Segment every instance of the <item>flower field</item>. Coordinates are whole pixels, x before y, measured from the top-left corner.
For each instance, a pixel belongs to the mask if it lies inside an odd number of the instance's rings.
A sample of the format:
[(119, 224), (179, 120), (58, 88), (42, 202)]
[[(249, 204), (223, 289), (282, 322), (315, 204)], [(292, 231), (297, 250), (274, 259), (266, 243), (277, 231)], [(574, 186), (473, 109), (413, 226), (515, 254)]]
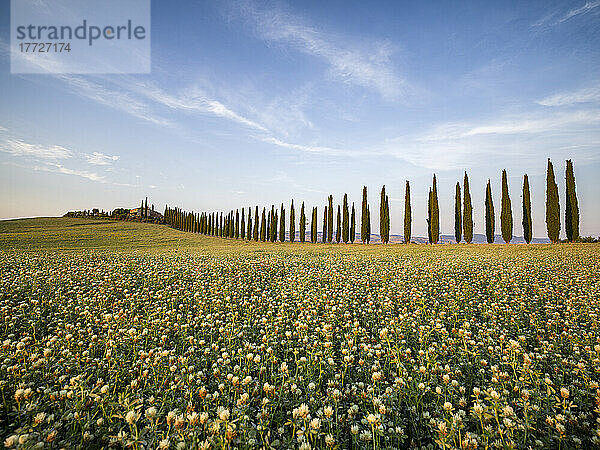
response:
[(323, 245), (304, 251), (290, 245), (260, 244), (235, 252), (177, 252), (166, 250), (150, 254), (104, 250), (0, 252), (0, 308), (2, 312), (0, 363), (0, 435), (7, 448), (97, 448), (110, 446), (140, 448), (467, 448), (591, 448), (600, 446), (600, 247), (593, 245), (530, 246), (397, 246), (339, 251)]

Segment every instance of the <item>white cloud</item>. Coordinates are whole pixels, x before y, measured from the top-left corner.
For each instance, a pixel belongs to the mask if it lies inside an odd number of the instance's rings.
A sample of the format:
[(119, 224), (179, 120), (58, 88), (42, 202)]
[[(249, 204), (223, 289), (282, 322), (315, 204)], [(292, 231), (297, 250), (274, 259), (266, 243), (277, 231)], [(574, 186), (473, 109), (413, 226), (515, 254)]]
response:
[(533, 28), (550, 27), (556, 26), (565, 22), (575, 17), (588, 14), (595, 11), (600, 5), (600, 1), (587, 1), (584, 5), (580, 7), (572, 9), (562, 14), (558, 17), (559, 13), (558, 11), (554, 11), (547, 14), (532, 25)]
[(72, 151), (61, 146), (55, 145), (46, 146), (42, 145), (28, 143), (18, 139), (8, 138), (3, 140), (0, 149), (3, 152), (15, 156), (26, 156), (44, 159), (49, 159), (53, 160), (70, 158), (74, 156)]
[(239, 7), (238, 14), (245, 19), (251, 21), (259, 37), (269, 42), (280, 42), (285, 43), (303, 53), (319, 58), (328, 65), (330, 75), (337, 80), (377, 91), (384, 99), (397, 99), (408, 91), (408, 83), (396, 74), (391, 59), (393, 49), (389, 42), (380, 42), (357, 45), (352, 43), (346, 38), (323, 32), (303, 23), (301, 19), (277, 10), (259, 10), (254, 5), (247, 3)]
[(582, 7), (576, 8), (569, 11), (556, 22), (561, 23), (566, 21), (574, 17), (579, 15), (588, 13), (596, 8), (600, 5), (600, 1), (596, 1), (592, 2), (587, 1)]
[(118, 160), (120, 157), (116, 155), (106, 155), (102, 153), (98, 152), (94, 152), (90, 155), (85, 155), (88, 163), (95, 165), (109, 165)]
[(560, 93), (546, 97), (536, 102), (540, 105), (545, 106), (566, 106), (581, 103), (600, 103), (600, 83), (595, 86), (581, 89), (574, 91)]

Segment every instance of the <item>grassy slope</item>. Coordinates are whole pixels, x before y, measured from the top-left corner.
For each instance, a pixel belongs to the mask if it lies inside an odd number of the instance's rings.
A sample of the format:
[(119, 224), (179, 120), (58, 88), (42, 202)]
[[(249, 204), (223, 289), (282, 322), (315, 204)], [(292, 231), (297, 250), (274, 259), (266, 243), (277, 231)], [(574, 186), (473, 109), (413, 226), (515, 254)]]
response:
[(165, 226), (132, 222), (120, 222), (104, 220), (61, 218), (37, 218), (5, 221), (0, 221), (0, 250), (9, 251), (70, 251), (93, 250), (162, 254), (184, 253), (189, 254), (210, 254), (303, 253), (358, 253), (365, 255), (397, 254), (405, 256), (409, 254), (422, 255), (436, 249), (436, 257), (451, 257), (466, 253), (477, 255), (492, 253), (499, 255), (516, 252), (525, 255), (534, 253), (538, 256), (562, 253), (566, 256), (578, 254), (585, 248), (587, 254), (600, 252), (600, 246), (592, 244), (573, 244), (554, 246), (540, 244), (532, 245), (440, 245), (436, 246), (422, 245), (353, 245), (282, 243), (260, 243), (201, 236), (196, 234), (177, 231)]

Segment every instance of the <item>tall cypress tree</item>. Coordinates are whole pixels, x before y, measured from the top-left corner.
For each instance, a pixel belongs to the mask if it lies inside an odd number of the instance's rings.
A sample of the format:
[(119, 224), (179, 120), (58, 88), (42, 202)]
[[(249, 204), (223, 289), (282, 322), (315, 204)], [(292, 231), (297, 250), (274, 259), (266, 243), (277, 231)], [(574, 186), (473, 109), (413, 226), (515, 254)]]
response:
[(317, 218), (318, 216), (317, 211), (317, 207), (313, 207), (311, 221), (311, 243), (316, 243), (317, 241)]
[(280, 223), (279, 236), (280, 242), (284, 242), (285, 240), (285, 211), (283, 203), (281, 205)]
[(509, 194), (506, 170), (502, 170), (502, 186), (501, 209), (501, 228), (503, 239), (507, 245), (511, 241), (513, 233), (513, 224), (512, 209), (511, 202)]
[(410, 194), (410, 185), (408, 180), (406, 180), (405, 193), (405, 198), (404, 221), (404, 242), (408, 244), (411, 238), (412, 220), (412, 212)]
[(272, 242), (276, 242), (277, 241), (278, 233), (278, 228), (277, 230), (278, 222), (278, 212), (273, 206), (273, 218), (272, 227), (273, 229)]
[(432, 214), (433, 214), (432, 203), (432, 192), (431, 188), (429, 188), (428, 197), (428, 215), (427, 219), (428, 231), (428, 241), (431, 245), (433, 243), (432, 226), (433, 219)]
[(559, 241), (560, 229), (560, 211), (558, 189), (555, 179), (553, 165), (548, 157), (547, 174), (546, 201), (546, 220), (548, 237), (552, 243), (556, 243)]
[(293, 198), (291, 202), (290, 213), (290, 230), (289, 241), (293, 243), (295, 240), (295, 213), (293, 200)]
[(327, 230), (327, 240), (330, 244), (332, 242), (333, 234), (333, 197), (331, 194), (328, 199), (328, 216), (327, 221), (328, 219)]
[(341, 240), (341, 208), (339, 204), (338, 203), (337, 215), (336, 234), (336, 242), (339, 244)]
[(248, 240), (250, 241), (252, 238), (253, 227), (252, 214), (251, 207), (249, 207), (248, 212), (248, 216), (247, 233), (246, 235)]
[(258, 242), (259, 240), (259, 235), (261, 231), (259, 219), (259, 210), (257, 205), (255, 208), (253, 235), (254, 241)]
[(368, 205), (367, 204), (366, 219), (367, 217), (366, 224), (366, 241), (368, 245), (370, 243), (371, 235), (371, 226), (370, 213), (370, 209)]
[(368, 228), (367, 224), (369, 219), (368, 215), (367, 186), (363, 186), (362, 204), (361, 225), (361, 240), (364, 244), (367, 240), (367, 228)]
[(323, 225), (322, 236), (322, 241), (323, 243), (327, 242), (327, 228), (328, 216), (328, 206), (326, 205), (324, 209)]
[(458, 182), (456, 183), (455, 198), (455, 237), (456, 243), (460, 243), (461, 239), (462, 231), (462, 216), (461, 212), (462, 208), (461, 195), (460, 183)]
[(381, 242), (384, 244), (389, 242), (389, 213), (388, 209), (387, 196), (385, 190), (385, 186), (384, 184), (381, 191), (380, 208), (380, 234)]
[(347, 244), (349, 239), (349, 209), (347, 195), (345, 192), (343, 199), (343, 208), (342, 231), (342, 238), (343, 242)]
[(265, 242), (267, 237), (266, 210), (266, 208), (263, 208), (262, 217), (261, 216), (260, 235), (260, 241)]
[(353, 244), (355, 240), (356, 234), (356, 218), (354, 202), (352, 204), (351, 214), (350, 225), (350, 242)]
[(526, 243), (529, 244), (532, 239), (532, 222), (531, 209), (530, 192), (528, 178), (528, 174), (525, 174), (523, 184), (523, 217), (522, 221), (523, 227), (523, 236)]
[(566, 194), (565, 199), (566, 203), (565, 218), (565, 229), (568, 241), (573, 242), (577, 241), (579, 238), (579, 213), (578, 202), (576, 194), (576, 189), (573, 165), (571, 160), (566, 160)]
[(471, 243), (473, 236), (473, 229), (472, 206), (471, 199), (468, 176), (465, 170), (463, 186), (463, 232), (464, 238), (466, 243)]
[[(240, 236), (240, 219), (239, 210), (236, 209), (235, 224), (235, 237), (237, 240)], [(242, 227), (243, 229), (243, 225), (242, 223)]]
[(439, 215), (439, 207), (437, 189), (437, 182), (435, 173), (433, 177), (432, 200), (432, 224), (431, 229), (432, 233), (432, 242), (437, 244), (439, 240), (439, 230), (440, 226)]
[(242, 208), (241, 218), (240, 227), (241, 239), (245, 241), (246, 231), (245, 212), (245, 208)]
[(490, 182), (489, 178), (486, 189), (485, 212), (486, 234), (486, 238), (488, 243), (494, 243), (495, 223), (495, 217), (493, 201)]
[(304, 202), (302, 202), (300, 214), (300, 218), (299, 229), (300, 234), (299, 239), (301, 243), (305, 243), (306, 229), (306, 222), (305, 209)]

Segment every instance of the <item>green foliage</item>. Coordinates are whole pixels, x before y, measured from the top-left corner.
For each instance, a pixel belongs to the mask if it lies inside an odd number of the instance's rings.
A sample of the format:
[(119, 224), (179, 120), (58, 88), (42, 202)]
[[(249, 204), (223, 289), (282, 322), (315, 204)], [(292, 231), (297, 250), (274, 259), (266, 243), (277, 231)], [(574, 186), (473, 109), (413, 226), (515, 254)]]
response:
[(495, 217), (493, 201), (490, 181), (489, 178), (486, 189), (485, 210), (486, 238), (488, 243), (494, 243), (495, 223)]
[(368, 212), (367, 187), (363, 185), (362, 202), (361, 227), (361, 239), (362, 243), (368, 242), (369, 236), (370, 226)]
[(560, 212), (558, 188), (556, 182), (552, 163), (548, 157), (547, 173), (546, 200), (546, 221), (548, 237), (553, 244), (559, 242), (560, 228)]
[(404, 219), (404, 241), (406, 244), (410, 243), (411, 238), (412, 224), (412, 211), (410, 193), (410, 185), (408, 180), (406, 180), (405, 191)]
[(385, 244), (389, 242), (390, 223), (389, 210), (389, 205), (388, 198), (385, 191), (385, 185), (381, 189), (380, 204), (380, 235), (381, 241)]
[(348, 243), (349, 238), (350, 226), (349, 219), (350, 221), (349, 214), (349, 208), (347, 195), (345, 192), (343, 199), (343, 208), (342, 231), (342, 239), (344, 243)]
[(568, 242), (576, 242), (579, 238), (579, 212), (574, 173), (573, 168), (572, 160), (566, 160), (566, 190), (565, 229)]
[(333, 238), (333, 224), (334, 226), (333, 217), (333, 197), (331, 194), (328, 199), (328, 206), (327, 213), (328, 211), (327, 220), (327, 242), (331, 243)]
[(260, 241), (265, 242), (267, 238), (267, 235), (266, 210), (267, 209), (263, 208), (262, 217), (261, 216), (260, 236)]
[(301, 243), (305, 243), (306, 233), (306, 220), (305, 207), (304, 202), (302, 202), (300, 214), (299, 232), (300, 234), (299, 239)]
[(508, 186), (507, 175), (506, 170), (502, 170), (502, 185), (501, 208), (501, 230), (503, 239), (506, 243), (510, 243), (513, 235), (513, 222), (512, 209)]
[(523, 228), (523, 237), (527, 244), (531, 243), (532, 237), (532, 224), (531, 205), (529, 184), (528, 180), (528, 176), (529, 175), (525, 174), (523, 184), (523, 192), (522, 196), (523, 200), (523, 216), (522, 220)]
[(464, 175), (463, 188), (463, 232), (464, 238), (466, 243), (471, 243), (473, 236), (473, 225), (474, 227), (472, 212), (472, 205), (469, 184), (468, 176), (466, 171)]
[(341, 240), (341, 209), (339, 204), (337, 210), (336, 230), (336, 242), (339, 244)]
[(354, 243), (356, 235), (356, 218), (354, 202), (352, 204), (351, 214), (350, 225), (350, 243)]
[[(292, 198), (290, 209), (290, 230), (289, 241), (293, 243), (295, 240), (295, 212), (293, 200)], [(301, 215), (302, 217), (303, 213), (303, 206)], [(303, 218), (301, 217), (301, 221)], [(302, 241), (300, 242), (303, 242), (303, 238)]]
[(328, 226), (327, 228), (328, 216), (328, 206), (326, 205), (324, 209), (323, 225), (322, 234), (322, 241), (323, 243), (327, 242), (327, 232)]
[(457, 182), (455, 192), (455, 239), (458, 244), (461, 240), (462, 230), (462, 212), (461, 214), (462, 209), (461, 192), (460, 184), (461, 183)]

